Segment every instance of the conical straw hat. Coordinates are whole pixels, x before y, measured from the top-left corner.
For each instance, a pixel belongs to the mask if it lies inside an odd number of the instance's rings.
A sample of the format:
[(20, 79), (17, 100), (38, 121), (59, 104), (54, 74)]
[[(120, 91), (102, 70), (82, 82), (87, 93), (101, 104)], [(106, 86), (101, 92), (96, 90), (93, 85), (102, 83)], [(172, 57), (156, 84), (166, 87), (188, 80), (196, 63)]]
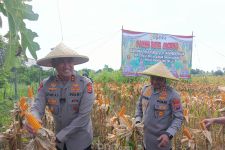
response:
[(51, 52), (47, 54), (44, 58), (37, 60), (37, 64), (41, 66), (53, 67), (52, 64), (52, 59), (59, 58), (73, 58), (74, 65), (81, 64), (86, 62), (90, 59), (86, 56), (80, 55), (76, 52), (70, 48), (65, 45), (62, 42), (56, 46)]
[(176, 80), (180, 80), (174, 76), (165, 65), (161, 62), (160, 62), (156, 64), (151, 66), (147, 69), (142, 72), (140, 72), (140, 74), (152, 76), (157, 76), (166, 78)]

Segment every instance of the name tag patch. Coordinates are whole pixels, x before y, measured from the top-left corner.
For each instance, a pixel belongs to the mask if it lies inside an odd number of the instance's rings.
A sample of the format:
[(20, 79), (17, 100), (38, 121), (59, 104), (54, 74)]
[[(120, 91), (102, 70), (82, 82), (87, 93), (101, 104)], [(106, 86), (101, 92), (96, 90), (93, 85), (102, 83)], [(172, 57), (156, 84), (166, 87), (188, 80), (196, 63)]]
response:
[(58, 90), (57, 85), (57, 83), (55, 82), (51, 82), (50, 84), (49, 82), (48, 89), (50, 91), (54, 91)]
[(55, 99), (48, 99), (47, 103), (48, 101), (48, 104), (53, 105), (57, 105), (57, 100)]
[(70, 96), (80, 96), (82, 94), (78, 93), (70, 93)]
[(58, 97), (60, 95), (57, 93), (49, 93), (49, 92), (45, 95), (48, 96), (53, 96)]

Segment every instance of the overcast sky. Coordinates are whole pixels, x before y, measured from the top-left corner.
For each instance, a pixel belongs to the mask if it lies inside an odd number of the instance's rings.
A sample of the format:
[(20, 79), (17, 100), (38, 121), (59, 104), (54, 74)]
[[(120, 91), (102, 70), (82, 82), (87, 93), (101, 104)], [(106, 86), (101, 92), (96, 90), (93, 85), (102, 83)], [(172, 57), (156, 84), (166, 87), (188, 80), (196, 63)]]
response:
[(119, 0), (34, 0), (29, 4), (33, 4), (33, 11), (39, 14), (39, 19), (35, 22), (28, 21), (26, 26), (36, 32), (40, 36), (34, 40), (39, 43), (41, 48), (37, 53), (38, 58), (42, 58), (49, 52), (51, 48), (55, 46), (62, 41), (68, 46), (75, 49), (80, 54), (86, 55), (90, 58), (89, 62), (81, 65), (75, 66), (75, 69), (89, 68), (95, 70), (102, 69), (105, 64), (114, 69), (119, 69), (121, 65), (121, 28), (137, 31), (159, 33), (179, 35), (194, 35), (193, 45), (192, 68), (198, 68), (207, 71), (215, 70), (225, 68), (225, 21), (224, 17), (225, 11), (225, 0), (170, 0)]

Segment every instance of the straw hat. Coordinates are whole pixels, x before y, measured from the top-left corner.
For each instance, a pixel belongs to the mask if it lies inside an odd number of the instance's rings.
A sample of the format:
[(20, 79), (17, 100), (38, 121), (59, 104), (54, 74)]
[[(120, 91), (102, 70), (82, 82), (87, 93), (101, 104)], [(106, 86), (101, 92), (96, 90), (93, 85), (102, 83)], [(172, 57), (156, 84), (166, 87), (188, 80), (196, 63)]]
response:
[(86, 62), (90, 59), (86, 56), (80, 55), (76, 52), (70, 48), (65, 45), (62, 42), (56, 46), (51, 52), (47, 54), (44, 58), (37, 60), (37, 64), (42, 66), (53, 67), (52, 64), (52, 59), (59, 58), (73, 58), (74, 65), (81, 64)]
[(174, 76), (165, 65), (161, 62), (160, 62), (156, 64), (152, 66), (151, 66), (147, 69), (142, 72), (140, 72), (140, 74), (153, 76), (157, 76), (166, 78), (176, 80), (180, 80)]

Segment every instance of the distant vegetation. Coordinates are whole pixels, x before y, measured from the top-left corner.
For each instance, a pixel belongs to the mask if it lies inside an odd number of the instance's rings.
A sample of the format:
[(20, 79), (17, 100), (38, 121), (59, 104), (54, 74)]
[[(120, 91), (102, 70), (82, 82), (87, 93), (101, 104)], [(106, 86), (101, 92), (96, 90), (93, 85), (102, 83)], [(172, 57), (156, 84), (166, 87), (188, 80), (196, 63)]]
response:
[(217, 76), (224, 75), (225, 73), (225, 68), (221, 69), (223, 70), (218, 69), (220, 70), (213, 71), (213, 70), (210, 72), (198, 69), (191, 69), (191, 74), (194, 75), (213, 75)]

